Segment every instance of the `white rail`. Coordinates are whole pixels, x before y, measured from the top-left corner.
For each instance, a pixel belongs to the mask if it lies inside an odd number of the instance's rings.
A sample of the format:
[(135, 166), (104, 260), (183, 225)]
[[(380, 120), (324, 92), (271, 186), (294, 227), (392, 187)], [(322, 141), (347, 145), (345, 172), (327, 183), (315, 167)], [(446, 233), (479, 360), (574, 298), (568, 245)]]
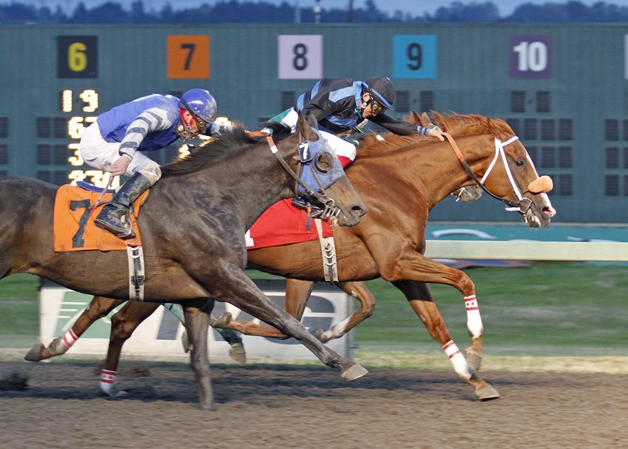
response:
[(472, 241), (450, 240), (427, 240), (426, 256), (436, 259), (482, 259), (556, 261), (628, 261), (628, 242), (554, 242), (532, 241)]

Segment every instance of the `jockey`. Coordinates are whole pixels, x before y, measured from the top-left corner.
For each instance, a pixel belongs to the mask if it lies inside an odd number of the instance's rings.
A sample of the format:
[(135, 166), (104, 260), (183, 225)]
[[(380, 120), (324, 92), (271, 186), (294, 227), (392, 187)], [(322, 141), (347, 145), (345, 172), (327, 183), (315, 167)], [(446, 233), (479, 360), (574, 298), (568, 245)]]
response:
[(109, 231), (121, 238), (131, 238), (135, 235), (122, 221), (132, 203), (145, 191), (160, 179), (161, 171), (158, 164), (142, 153), (144, 151), (155, 151), (166, 147), (178, 138), (184, 141), (194, 138), (200, 134), (215, 135), (220, 133), (220, 127), (213, 122), (217, 112), (217, 105), (215, 99), (206, 89), (190, 89), (179, 99), (170, 95), (152, 94), (118, 106), (99, 115), (96, 121), (85, 130), (80, 142), (80, 154), (87, 165), (108, 172), (113, 176), (126, 175), (130, 177), (115, 194), (110, 203), (106, 204), (95, 220), (96, 225)]
[(444, 141), (441, 130), (436, 127), (424, 127), (398, 120), (385, 113), (386, 109), (392, 111), (396, 93), (390, 79), (386, 77), (374, 77), (363, 81), (355, 81), (351, 79), (323, 79), (317, 82), (312, 89), (304, 93), (298, 97), (294, 106), (281, 119), (281, 123), (291, 128), (294, 132), (298, 116), (297, 112), (302, 111), (306, 114), (313, 114), (317, 120), (322, 137), (328, 142), (345, 167), (356, 157), (356, 148), (354, 144), (338, 136), (361, 130), (369, 120), (395, 134), (402, 135), (410, 135), (415, 134), (434, 137)]

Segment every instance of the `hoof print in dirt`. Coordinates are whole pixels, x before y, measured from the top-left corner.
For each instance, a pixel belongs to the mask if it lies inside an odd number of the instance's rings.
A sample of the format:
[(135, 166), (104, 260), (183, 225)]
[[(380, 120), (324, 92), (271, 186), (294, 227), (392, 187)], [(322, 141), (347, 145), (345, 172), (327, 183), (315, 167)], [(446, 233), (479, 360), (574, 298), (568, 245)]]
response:
[(28, 377), (24, 375), (17, 372), (13, 372), (0, 380), (0, 391), (26, 391), (28, 387)]

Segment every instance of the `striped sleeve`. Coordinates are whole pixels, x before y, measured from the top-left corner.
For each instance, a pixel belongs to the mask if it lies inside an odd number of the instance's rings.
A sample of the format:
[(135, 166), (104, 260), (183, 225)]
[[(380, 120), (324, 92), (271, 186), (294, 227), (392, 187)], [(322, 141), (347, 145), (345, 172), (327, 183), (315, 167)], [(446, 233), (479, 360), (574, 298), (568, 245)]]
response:
[(140, 144), (149, 133), (161, 130), (165, 130), (172, 126), (173, 122), (168, 118), (168, 114), (166, 110), (159, 108), (151, 108), (141, 113), (129, 126), (119, 148), (119, 154), (128, 156), (132, 159)]

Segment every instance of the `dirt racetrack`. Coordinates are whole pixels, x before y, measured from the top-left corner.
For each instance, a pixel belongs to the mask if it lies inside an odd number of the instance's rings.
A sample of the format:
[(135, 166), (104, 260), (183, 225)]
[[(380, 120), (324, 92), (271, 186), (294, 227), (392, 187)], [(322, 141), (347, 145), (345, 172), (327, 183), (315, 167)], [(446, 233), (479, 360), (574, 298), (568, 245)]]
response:
[[(188, 365), (144, 362), (122, 365), (120, 385), (130, 393), (125, 400), (109, 400), (98, 395), (98, 366), (88, 362), (56, 363), (0, 362), (0, 448), (156, 448), (319, 449), (484, 448), (488, 449), (585, 448), (606, 449), (626, 447), (628, 439), (628, 375), (488, 371), (483, 374), (502, 394), (502, 399), (484, 403), (475, 401), (470, 387), (459, 382), (451, 371), (372, 368), (367, 376), (354, 382), (344, 382), (335, 370), (317, 366), (251, 365), (243, 368), (226, 364), (212, 365), (213, 386), (217, 402), (216, 412), (198, 411), (193, 375)], [(7, 390), (10, 378), (29, 378), (26, 391)]]

